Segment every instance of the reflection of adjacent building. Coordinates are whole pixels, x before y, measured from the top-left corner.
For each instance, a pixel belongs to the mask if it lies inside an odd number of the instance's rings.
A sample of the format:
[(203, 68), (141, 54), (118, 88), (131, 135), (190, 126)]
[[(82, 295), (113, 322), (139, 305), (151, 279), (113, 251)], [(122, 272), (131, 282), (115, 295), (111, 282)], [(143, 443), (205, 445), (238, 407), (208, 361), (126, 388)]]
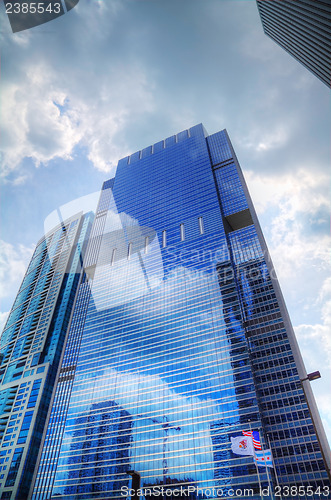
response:
[[(84, 484), (84, 493), (93, 495), (103, 491), (104, 478), (114, 478), (111, 489), (118, 490), (123, 486), (127, 486), (127, 482), (116, 478), (126, 474), (128, 467), (133, 420), (131, 415), (112, 401), (106, 401), (101, 403), (93, 404), (86, 415), (78, 417), (74, 422), (75, 429), (73, 433), (67, 460), (58, 468), (67, 479), (67, 485), (64, 490), (64, 495), (78, 495), (80, 487), (78, 484)], [(71, 481), (76, 484), (70, 486)]]
[[(122, 498), (120, 485), (130, 485), (129, 470), (140, 474), (141, 486), (222, 488), (230, 494), (230, 488), (254, 488), (253, 500), (258, 500), (258, 483), (267, 484), (265, 470), (258, 477), (251, 458), (234, 455), (230, 450), (230, 437), (248, 430), (248, 426), (260, 428), (270, 433), (281, 484), (307, 484), (307, 479), (294, 470), (299, 463), (320, 469), (308, 479), (316, 485), (327, 484), (326, 468), (321, 466), (321, 452), (310, 458), (293, 453), (284, 436), (307, 428), (310, 443), (317, 444), (316, 435), (306, 414), (306, 402), (297, 385), (300, 381), (295, 369), (303, 370), (276, 281), (270, 274), (266, 250), (237, 161), (225, 131), (207, 137), (202, 125), (198, 125), (121, 160), (115, 178), (104, 182), (84, 261), (84, 268), (76, 297), (43, 445), (38, 462), (32, 496), (32, 500), (106, 500)], [(288, 408), (285, 390), (293, 390), (299, 402)], [(289, 415), (293, 420), (303, 412), (303, 420), (290, 427)]]

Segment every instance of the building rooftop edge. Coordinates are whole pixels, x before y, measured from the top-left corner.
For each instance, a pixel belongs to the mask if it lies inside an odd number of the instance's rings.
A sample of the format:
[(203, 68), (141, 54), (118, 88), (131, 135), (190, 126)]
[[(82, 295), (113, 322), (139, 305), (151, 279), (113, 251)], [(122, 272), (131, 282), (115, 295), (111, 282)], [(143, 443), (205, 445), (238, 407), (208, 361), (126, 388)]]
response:
[(166, 138), (160, 141), (135, 152), (123, 158), (118, 161), (118, 166), (123, 165), (129, 165), (166, 148), (182, 141), (193, 136), (202, 136), (207, 137), (208, 133), (202, 123), (198, 124)]
[[(210, 136), (202, 123), (193, 126), (169, 137), (135, 152), (122, 158), (118, 162), (117, 167), (131, 165), (142, 159), (155, 153), (165, 149), (170, 146), (174, 145), (184, 140), (194, 136), (202, 136), (205, 138), (210, 137)], [(108, 179), (103, 183), (102, 190), (112, 188), (115, 180), (115, 176)], [(226, 129), (221, 129), (221, 132), (225, 132), (227, 133)]]

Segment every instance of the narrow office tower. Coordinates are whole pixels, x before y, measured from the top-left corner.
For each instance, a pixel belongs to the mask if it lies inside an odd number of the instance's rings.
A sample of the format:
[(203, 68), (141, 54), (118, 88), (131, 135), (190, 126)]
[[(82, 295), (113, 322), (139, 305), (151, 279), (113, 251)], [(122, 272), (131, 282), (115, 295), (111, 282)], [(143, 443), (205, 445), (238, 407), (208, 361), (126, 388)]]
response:
[(328, 86), (331, 87), (331, 0), (257, 0), (257, 4), (264, 32), (268, 36)]
[(81, 261), (85, 243), (93, 221), (93, 215), (78, 214), (47, 233), (38, 243), (5, 326), (1, 339), (0, 398), (0, 485), (1, 499), (14, 499), (25, 500), (31, 487), (31, 483), (59, 363), (81, 272)]

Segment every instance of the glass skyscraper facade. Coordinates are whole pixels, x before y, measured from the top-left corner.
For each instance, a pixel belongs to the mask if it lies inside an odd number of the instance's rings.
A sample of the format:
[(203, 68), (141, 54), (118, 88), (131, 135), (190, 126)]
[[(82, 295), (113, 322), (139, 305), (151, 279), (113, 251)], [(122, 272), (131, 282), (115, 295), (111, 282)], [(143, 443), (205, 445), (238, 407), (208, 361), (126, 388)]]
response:
[(267, 35), (301, 63), (327, 85), (331, 88), (331, 0), (257, 0), (257, 4), (265, 34)]
[[(255, 213), (235, 154), (225, 129), (208, 137), (202, 125), (197, 125), (120, 160), (115, 177), (104, 183), (83, 260), (83, 266), (75, 291), (75, 301), (66, 309), (71, 312), (47, 421), (28, 498), (35, 500), (103, 500), (131, 498), (130, 489), (139, 475), (144, 499), (176, 498), (179, 487), (191, 498), (261, 498), (260, 487), (270, 489), (262, 498), (273, 498), (278, 486), (313, 488), (299, 498), (322, 498), (328, 487), (329, 449), (286, 309)], [(236, 455), (231, 450), (231, 439), (249, 430), (259, 430), (262, 447), (272, 449), (275, 468), (256, 467), (251, 456)], [(19, 500), (19, 496), (8, 487), (1, 498)], [(161, 486), (168, 490), (158, 497)], [(15, 467), (15, 457), (7, 465)], [(292, 491), (287, 498), (296, 498)]]
[(47, 233), (38, 243), (5, 326), (1, 339), (0, 398), (0, 485), (1, 499), (17, 498), (23, 500), (27, 498), (31, 485), (34, 470), (60, 359), (81, 272), (82, 253), (92, 224), (93, 214), (87, 215), (77, 214)]

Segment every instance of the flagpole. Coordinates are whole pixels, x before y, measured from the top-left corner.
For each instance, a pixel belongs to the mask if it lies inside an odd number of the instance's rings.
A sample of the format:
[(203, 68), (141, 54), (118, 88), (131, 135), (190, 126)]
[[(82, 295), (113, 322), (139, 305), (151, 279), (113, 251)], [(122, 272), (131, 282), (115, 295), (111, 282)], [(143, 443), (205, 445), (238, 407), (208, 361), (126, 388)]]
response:
[[(261, 482), (260, 477), (258, 466), (255, 458), (255, 454), (254, 452), (253, 460), (255, 464), (257, 473), (258, 480), (259, 486), (259, 494), (260, 498), (264, 499), (262, 492)], [(250, 421), (251, 420), (248, 420), (249, 428), (250, 432), (252, 432)], [(251, 439), (253, 440), (252, 433), (251, 435)]]
[[(266, 468), (266, 472), (267, 476), (268, 484), (270, 488), (270, 494), (272, 499), (274, 499), (273, 490), (271, 482), (268, 468), (267, 464), (265, 464)], [(264, 452), (263, 450), (264, 458), (265, 456)]]
[[(279, 487), (279, 491), (281, 491), (281, 488), (280, 488), (278, 476), (275, 463), (273, 462), (274, 467), (273, 468), (275, 476), (277, 486)], [(271, 446), (269, 434), (266, 434), (269, 448), (271, 452), (272, 459), (273, 459), (273, 455)], [(279, 496), (280, 500), (282, 500), (282, 496)]]
[[(267, 464), (266, 465), (266, 471), (268, 483), (270, 490), (270, 494), (272, 499), (274, 499), (274, 497), (272, 485), (271, 481)], [(261, 428), (259, 428), (259, 432), (263, 435), (263, 429)], [(268, 440), (270, 451), (271, 451), (269, 438)], [(264, 458), (265, 458), (265, 455), (264, 450), (262, 450)], [(262, 445), (261, 448), (262, 449)], [(266, 463), (266, 460), (265, 461)]]

